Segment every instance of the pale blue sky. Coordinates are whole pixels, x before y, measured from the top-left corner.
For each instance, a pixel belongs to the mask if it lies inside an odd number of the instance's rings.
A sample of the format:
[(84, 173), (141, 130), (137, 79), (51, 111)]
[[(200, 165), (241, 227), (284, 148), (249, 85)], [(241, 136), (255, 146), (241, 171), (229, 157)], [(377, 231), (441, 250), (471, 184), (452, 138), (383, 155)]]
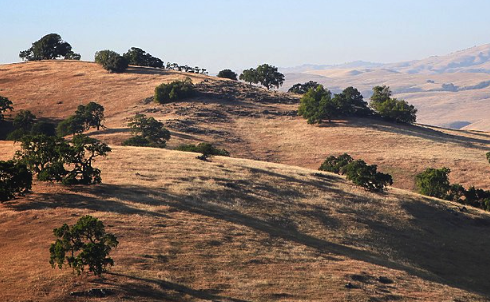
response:
[(340, 0), (336, 1), (322, 0), (261, 0), (210, 0), (206, 1), (186, 0), (171, 1), (143, 0), (90, 0), (72, 1), (0, 0), (0, 11), (2, 15), (0, 26), (0, 63), (19, 62), (18, 51), (29, 48), (32, 42), (49, 33), (55, 32), (72, 45), (75, 52), (81, 53), (83, 60), (92, 61), (96, 50), (109, 49), (122, 53), (132, 46), (139, 47), (164, 60), (206, 68), (212, 72), (225, 68), (241, 69), (266, 63), (284, 67), (300, 65), (305, 63), (320, 64), (334, 64), (360, 60), (386, 63), (425, 58), (432, 55), (441, 55), (480, 44), (490, 43), (490, 0)]

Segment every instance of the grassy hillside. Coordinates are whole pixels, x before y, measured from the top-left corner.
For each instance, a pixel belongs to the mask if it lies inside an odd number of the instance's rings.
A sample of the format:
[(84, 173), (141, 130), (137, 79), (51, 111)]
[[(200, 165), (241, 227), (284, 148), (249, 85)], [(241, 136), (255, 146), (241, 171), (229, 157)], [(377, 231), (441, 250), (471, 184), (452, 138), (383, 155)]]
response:
[[(0, 252), (4, 257), (0, 264), (0, 300), (5, 301), (80, 301), (69, 292), (81, 293), (94, 288), (103, 288), (111, 293), (105, 300), (170, 301), (389, 301), (397, 300), (438, 301), (485, 301), (490, 294), (488, 283), (489, 262), (483, 256), (490, 248), (488, 233), (490, 216), (473, 208), (467, 213), (458, 212), (457, 205), (424, 197), (397, 189), (390, 189), (387, 194), (371, 194), (353, 186), (341, 177), (308, 169), (242, 159), (215, 157), (209, 162), (197, 161), (196, 154), (149, 148), (115, 147), (109, 157), (96, 163), (102, 170), (103, 184), (89, 187), (67, 187), (36, 182), (33, 194), (0, 205)], [(115, 266), (104, 279), (71, 276), (71, 270), (52, 270), (48, 262), (48, 245), (55, 240), (50, 230), (64, 223), (73, 223), (84, 214), (94, 215), (104, 221), (109, 231), (117, 235), (121, 245), (114, 252)], [(11, 142), (0, 142), (0, 158), (8, 158), (13, 150)], [(354, 288), (345, 288), (349, 281)]]
[[(395, 187), (414, 190), (414, 176), (426, 168), (447, 166), (452, 169), (451, 180), (467, 186), (475, 185), (490, 190), (490, 166), (485, 158), (485, 153), (490, 150), (490, 134), (482, 132), (454, 130), (418, 125), (412, 126), (388, 123), (367, 119), (357, 119), (316, 126), (309, 125), (296, 114), (298, 100), (286, 94), (270, 92), (234, 82), (206, 76), (138, 67), (132, 67), (127, 74), (109, 74), (95, 63), (55, 61), (4, 65), (0, 67), (0, 94), (9, 97), (14, 103), (16, 109), (30, 109), (38, 116), (50, 119), (63, 119), (73, 113), (77, 105), (95, 101), (105, 106), (108, 129), (90, 133), (95, 137), (116, 145), (130, 136), (127, 119), (137, 113), (144, 113), (164, 122), (173, 134), (168, 146), (173, 147), (183, 143), (206, 141), (217, 143), (231, 152), (232, 156), (280, 163), (316, 169), (328, 155), (347, 152), (370, 163), (378, 164), (381, 170), (394, 175)], [(191, 100), (164, 105), (156, 104), (150, 101), (156, 85), (189, 75), (198, 86), (199, 95)]]

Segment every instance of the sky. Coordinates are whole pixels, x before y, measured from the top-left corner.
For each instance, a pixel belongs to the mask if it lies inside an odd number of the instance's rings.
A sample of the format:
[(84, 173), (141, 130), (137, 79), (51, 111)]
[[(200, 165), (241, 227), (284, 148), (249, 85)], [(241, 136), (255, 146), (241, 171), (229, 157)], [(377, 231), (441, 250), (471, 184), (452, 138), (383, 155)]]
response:
[(478, 45), (490, 43), (490, 0), (296, 0), (174, 0), (90, 0), (74, 1), (0, 0), (1, 19), (0, 24), (0, 63), (19, 62), (19, 51), (28, 49), (34, 41), (49, 33), (57, 33), (72, 46), (74, 51), (80, 53), (84, 61), (92, 61), (97, 50), (110, 49), (122, 54), (132, 47), (139, 47), (162, 60), (206, 68), (213, 73), (225, 68), (240, 70), (266, 63), (281, 67), (290, 67), (306, 64), (339, 64), (359, 60), (383, 63), (389, 63), (419, 59), (434, 55), (441, 55)]

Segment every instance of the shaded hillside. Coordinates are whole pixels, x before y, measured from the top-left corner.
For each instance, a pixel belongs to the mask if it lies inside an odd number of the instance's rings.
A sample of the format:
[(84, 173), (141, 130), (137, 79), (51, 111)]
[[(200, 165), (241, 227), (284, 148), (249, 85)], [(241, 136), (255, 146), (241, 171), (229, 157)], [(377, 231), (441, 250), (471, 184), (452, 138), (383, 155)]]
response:
[[(426, 168), (447, 166), (452, 170), (451, 181), (490, 189), (490, 167), (484, 155), (490, 149), (490, 135), (482, 132), (448, 130), (434, 127), (402, 125), (367, 119), (357, 119), (318, 126), (309, 125), (296, 114), (298, 100), (287, 94), (271, 92), (237, 82), (200, 75), (133, 67), (128, 74), (109, 74), (96, 64), (83, 62), (61, 62), (55, 61), (5, 65), (0, 67), (4, 71), (0, 74), (1, 94), (10, 97), (17, 109), (30, 109), (41, 117), (60, 119), (72, 114), (78, 104), (94, 100), (106, 106), (107, 128), (90, 134), (116, 146), (131, 135), (126, 121), (136, 113), (144, 113), (164, 122), (173, 134), (168, 146), (172, 148), (180, 144), (206, 141), (215, 143), (231, 152), (232, 156), (268, 161), (316, 169), (328, 155), (347, 152), (370, 163), (378, 164), (381, 170), (393, 174), (396, 188), (413, 189), (414, 176)], [(155, 85), (190, 75), (197, 84), (198, 96), (192, 99), (160, 106), (151, 101)], [(83, 72), (86, 76), (73, 76)], [(56, 84), (66, 82), (63, 87)]]
[[(1, 254), (8, 256), (0, 264), (0, 300), (23, 301), (27, 300), (78, 301), (70, 292), (82, 295), (90, 289), (103, 288), (109, 295), (106, 300), (134, 299), (140, 301), (376, 301), (401, 300), (442, 301), (485, 301), (484, 295), (490, 295), (488, 280), (489, 263), (481, 255), (490, 248), (488, 229), (490, 222), (488, 214), (472, 209), (467, 213), (460, 213), (456, 205), (423, 197), (396, 189), (380, 195), (368, 193), (351, 185), (339, 176), (271, 163), (230, 158), (214, 157), (210, 163), (196, 160), (196, 154), (149, 148), (116, 147), (108, 158), (97, 163), (102, 170), (104, 184), (90, 187), (73, 187), (36, 183), (33, 194), (0, 205)], [(117, 234), (120, 244), (114, 253), (115, 266), (105, 279), (72, 277), (70, 270), (52, 270), (48, 262), (48, 246), (54, 239), (50, 230), (64, 223), (72, 223), (85, 214), (96, 216), (106, 223), (109, 231)], [(1, 150), (12, 150), (12, 144), (1, 142)], [(353, 288), (345, 288), (350, 281)]]

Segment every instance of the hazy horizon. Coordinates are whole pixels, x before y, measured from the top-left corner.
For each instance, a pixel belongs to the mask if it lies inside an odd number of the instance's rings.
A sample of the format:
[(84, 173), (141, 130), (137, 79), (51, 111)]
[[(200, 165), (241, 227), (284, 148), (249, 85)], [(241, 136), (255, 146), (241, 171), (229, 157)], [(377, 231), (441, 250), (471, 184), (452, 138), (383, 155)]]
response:
[(490, 2), (481, 0), (465, 1), (398, 1), (378, 0), (367, 3), (359, 0), (336, 3), (332, 1), (269, 1), (265, 3), (257, 1), (232, 1), (216, 0), (203, 2), (197, 1), (140, 1), (136, 3), (128, 1), (116, 1), (69, 3), (57, 0), (48, 3), (0, 0), (0, 7), (4, 13), (3, 25), (1, 29), (3, 45), (0, 49), (0, 64), (19, 62), (18, 52), (29, 48), (34, 41), (49, 33), (57, 33), (73, 46), (73, 50), (82, 55), (82, 60), (92, 61), (96, 50), (109, 49), (122, 53), (135, 45), (163, 60), (207, 68), (212, 74), (224, 68), (238, 70), (266, 63), (282, 67), (292, 67), (305, 64), (324, 65), (336, 65), (359, 60), (378, 63), (390, 63), (423, 59), (430, 56), (446, 54), (490, 42), (487, 33), (490, 23), (486, 15), (490, 7)]

